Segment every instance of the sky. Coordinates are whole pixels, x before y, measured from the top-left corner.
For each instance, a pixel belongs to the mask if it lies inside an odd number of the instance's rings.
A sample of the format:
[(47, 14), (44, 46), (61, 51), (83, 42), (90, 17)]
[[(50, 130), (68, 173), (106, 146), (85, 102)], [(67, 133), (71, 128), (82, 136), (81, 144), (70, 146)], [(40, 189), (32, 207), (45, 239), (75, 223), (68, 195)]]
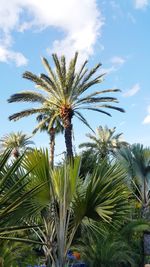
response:
[[(100, 125), (104, 126), (106, 125), (111, 128), (115, 126), (117, 133), (123, 133), (124, 139), (130, 143), (141, 143), (145, 146), (150, 146), (150, 33), (150, 0), (58, 0), (14, 0), (8, 1), (0, 0), (0, 72), (1, 76), (0, 85), (1, 98), (0, 99), (0, 110), (1, 118), (0, 137), (11, 132), (22, 131), (29, 135), (31, 135), (36, 123), (34, 116), (22, 119), (16, 122), (10, 122), (7, 116), (32, 106), (27, 103), (18, 103), (8, 104), (7, 99), (14, 93), (25, 90), (36, 90), (31, 82), (22, 78), (22, 74), (27, 70), (39, 75), (44, 69), (41, 62), (41, 56), (45, 56), (53, 67), (51, 54), (55, 52), (60, 56), (64, 54), (68, 60), (74, 55), (75, 51), (79, 51), (79, 65), (87, 58), (89, 61), (89, 69), (99, 62), (102, 62), (101, 73), (106, 72), (104, 81), (91, 90), (101, 90), (109, 88), (118, 88), (122, 91), (113, 95), (119, 99), (119, 106), (125, 109), (126, 113), (122, 113), (115, 111), (111, 111), (112, 117), (108, 117), (102, 114), (93, 112), (85, 112), (84, 114), (93, 129)], [(73, 142), (74, 146), (74, 150), (78, 151), (78, 145), (86, 140), (85, 134), (91, 131), (74, 118), (73, 122), (74, 134)], [(49, 143), (48, 137), (46, 133), (38, 133), (33, 138), (37, 147), (48, 147)], [(64, 138), (61, 134), (56, 141), (56, 156), (65, 150)]]

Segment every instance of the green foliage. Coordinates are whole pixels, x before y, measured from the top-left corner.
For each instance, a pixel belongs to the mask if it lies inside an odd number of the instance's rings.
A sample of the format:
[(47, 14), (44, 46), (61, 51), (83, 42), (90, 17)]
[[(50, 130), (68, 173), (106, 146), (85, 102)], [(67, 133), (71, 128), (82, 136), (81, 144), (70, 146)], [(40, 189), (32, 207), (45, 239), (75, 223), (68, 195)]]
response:
[(2, 154), (6, 149), (11, 149), (12, 151), (13, 156), (17, 158), (21, 154), (26, 150), (28, 151), (32, 149), (31, 145), (34, 145), (34, 142), (29, 139), (32, 137), (30, 137), (25, 134), (21, 132), (15, 132), (17, 133), (12, 132), (9, 134), (7, 134), (3, 136), (0, 140), (0, 149)]
[(23, 74), (23, 77), (35, 83), (37, 89), (44, 91), (44, 94), (32, 91), (25, 91), (12, 95), (8, 100), (9, 103), (16, 102), (37, 102), (41, 106), (38, 108), (33, 108), (22, 111), (14, 114), (9, 117), (10, 120), (17, 120), (23, 118), (33, 114), (46, 116), (45, 120), (37, 127), (38, 129), (46, 123), (44, 122), (48, 123), (48, 129), (50, 129), (54, 124), (56, 120), (61, 120), (62, 123), (65, 130), (65, 138), (67, 150), (67, 154), (71, 157), (73, 153), (72, 150), (72, 127), (71, 123), (72, 121), (72, 117), (75, 116), (83, 122), (87, 126), (91, 129), (91, 128), (87, 121), (84, 117), (80, 112), (80, 110), (90, 110), (102, 113), (110, 116), (112, 115), (104, 110), (106, 109), (111, 109), (123, 112), (125, 111), (123, 109), (113, 105), (107, 104), (105, 103), (118, 103), (117, 98), (111, 97), (99, 97), (101, 94), (118, 92), (118, 89), (112, 89), (97, 91), (91, 94), (85, 96), (85, 92), (92, 86), (101, 83), (103, 80), (103, 74), (97, 75), (95, 78), (94, 76), (99, 69), (102, 64), (97, 64), (94, 68), (88, 71), (86, 68), (87, 61), (85, 61), (78, 72), (76, 70), (76, 66), (78, 55), (76, 52), (74, 58), (70, 62), (67, 69), (66, 66), (66, 61), (64, 55), (59, 59), (57, 55), (55, 54), (52, 55), (55, 67), (54, 72), (45, 58), (42, 58), (42, 62), (48, 74), (49, 75), (42, 74), (38, 76), (28, 71)]
[(110, 129), (106, 126), (104, 127), (100, 126), (96, 129), (96, 133), (95, 135), (89, 134), (85, 135), (90, 139), (90, 142), (86, 142), (79, 145), (80, 148), (86, 148), (90, 150), (88, 151), (96, 155), (97, 159), (103, 158), (102, 159), (106, 158), (111, 155), (114, 155), (114, 152), (121, 148), (121, 147), (125, 147), (129, 144), (121, 139), (122, 133), (118, 134), (115, 134), (116, 127), (115, 129), (115, 127), (111, 129)]
[(75, 247), (78, 251), (80, 251), (82, 259), (91, 267), (107, 267), (111, 266), (114, 267), (119, 266), (117, 267), (126, 266), (136, 266), (136, 265), (135, 257), (139, 256), (137, 254), (132, 252), (132, 250), (130, 246), (122, 237), (118, 232), (113, 231), (113, 233), (105, 233), (105, 237), (97, 234), (97, 237), (94, 236), (94, 237), (86, 235), (81, 239), (79, 241)]
[(34, 265), (37, 261), (38, 264), (38, 261), (36, 255), (31, 246), (27, 246), (24, 244), (15, 242), (7, 241), (2, 241), (1, 239), (0, 244), (0, 258), (2, 259), (3, 263), (2, 267), (15, 267), (20, 266), (25, 267), (30, 264)]
[[(17, 221), (26, 222), (24, 229), (19, 223), (18, 228), (13, 228), (12, 233), (18, 232), (18, 236), (9, 236), (10, 228), (8, 230), (7, 228), (4, 236), (4, 230), (0, 236), (1, 239), (8, 239), (14, 241), (26, 242), (30, 244), (41, 244), (44, 250), (46, 260), (50, 257), (52, 262), (57, 266), (64, 266), (66, 254), (71, 245), (75, 235), (81, 224), (87, 224), (86, 219), (88, 219), (90, 223), (90, 227), (95, 232), (94, 221), (111, 222), (114, 226), (120, 224), (120, 221), (125, 219), (129, 211), (129, 204), (128, 202), (129, 192), (124, 182), (126, 175), (118, 165), (109, 166), (104, 162), (97, 168), (93, 174), (87, 176), (83, 179), (79, 177), (80, 167), (80, 157), (75, 160), (73, 165), (68, 164), (51, 170), (48, 160), (48, 153), (41, 150), (36, 150), (30, 153), (27, 153), (23, 159), (23, 170), (28, 176), (27, 182), (23, 187), (23, 189), (16, 191), (15, 197), (20, 200), (20, 195), (23, 200), (13, 212), (13, 215)], [(19, 236), (19, 228), (24, 230), (28, 228), (35, 235), (27, 238)], [(43, 225), (37, 226), (34, 222), (39, 216), (43, 222)], [(50, 244), (48, 241), (50, 237)]]
[(149, 193), (150, 189), (150, 148), (144, 148), (143, 145), (138, 144), (134, 144), (129, 148), (125, 148), (120, 150), (118, 154), (118, 158), (122, 165), (122, 167), (126, 169), (128, 173), (130, 187), (131, 187), (136, 198), (139, 208), (138, 206), (139, 209), (141, 205), (141, 217), (145, 217), (149, 216), (149, 211), (150, 197)]

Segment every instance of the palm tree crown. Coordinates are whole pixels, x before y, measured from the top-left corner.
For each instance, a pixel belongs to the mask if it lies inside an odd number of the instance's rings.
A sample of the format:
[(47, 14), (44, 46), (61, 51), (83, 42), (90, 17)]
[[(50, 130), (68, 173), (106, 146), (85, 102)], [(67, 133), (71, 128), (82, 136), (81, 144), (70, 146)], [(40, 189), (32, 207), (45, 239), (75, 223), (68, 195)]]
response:
[(30, 137), (25, 134), (21, 132), (11, 132), (11, 133), (4, 135), (0, 140), (0, 145), (1, 151), (5, 151), (7, 149), (12, 149), (12, 153), (15, 158), (19, 157), (20, 153), (21, 153), (25, 150), (30, 150), (31, 148), (31, 146), (29, 146), (34, 144), (34, 142), (30, 140), (29, 141)]
[[(54, 158), (55, 142), (55, 138), (57, 134), (62, 133), (64, 129), (62, 124), (59, 118), (56, 118), (52, 125), (51, 123), (50, 125), (51, 116), (51, 114), (42, 113), (36, 117), (38, 124), (33, 131), (33, 135), (34, 134), (38, 131), (44, 131), (48, 133), (50, 138), (50, 162), (52, 169), (54, 166)], [(49, 127), (50, 126), (50, 129)]]
[(96, 129), (96, 133), (95, 135), (89, 134), (85, 135), (91, 140), (91, 142), (87, 142), (80, 144), (79, 148), (85, 147), (91, 149), (97, 156), (101, 156), (101, 158), (105, 158), (106, 157), (111, 153), (111, 154), (118, 149), (124, 146), (127, 146), (128, 144), (127, 142), (123, 141), (122, 137), (122, 133), (116, 134), (115, 133), (116, 127), (114, 127), (111, 129), (110, 129), (106, 126), (104, 127), (100, 126)]
[[(76, 71), (76, 66), (78, 54), (76, 52), (74, 58), (70, 62), (68, 67), (66, 67), (66, 60), (64, 56), (59, 59), (56, 54), (52, 55), (54, 61), (55, 67), (55, 71), (53, 71), (48, 62), (45, 58), (41, 58), (48, 75), (42, 74), (38, 76), (28, 71), (23, 74), (23, 77), (30, 80), (35, 83), (37, 88), (44, 91), (44, 94), (38, 92), (30, 91), (25, 91), (12, 95), (8, 100), (9, 103), (14, 102), (18, 102), (22, 101), (27, 102), (37, 102), (42, 105), (37, 108), (27, 109), (20, 112), (14, 114), (9, 117), (10, 120), (17, 120), (26, 116), (39, 113), (45, 113), (43, 112), (50, 113), (49, 129), (57, 117), (61, 118), (64, 128), (66, 146), (67, 150), (67, 154), (70, 158), (73, 156), (72, 147), (72, 117), (75, 116), (81, 120), (85, 124), (90, 127), (87, 121), (80, 112), (79, 110), (90, 110), (99, 112), (111, 116), (109, 112), (104, 111), (105, 108), (110, 109), (114, 109), (123, 112), (125, 111), (123, 109), (106, 103), (111, 102), (118, 103), (117, 99), (113, 97), (106, 97), (100, 96), (106, 93), (115, 92), (121, 91), (117, 89), (110, 89), (99, 91), (85, 95), (84, 93), (92, 86), (102, 82), (104, 74), (100, 74), (95, 77), (93, 75), (97, 72), (101, 65), (100, 63), (98, 64), (92, 69), (88, 71), (86, 67), (88, 61), (86, 60), (82, 65), (79, 71)], [(45, 120), (46, 123), (49, 119), (48, 116)]]

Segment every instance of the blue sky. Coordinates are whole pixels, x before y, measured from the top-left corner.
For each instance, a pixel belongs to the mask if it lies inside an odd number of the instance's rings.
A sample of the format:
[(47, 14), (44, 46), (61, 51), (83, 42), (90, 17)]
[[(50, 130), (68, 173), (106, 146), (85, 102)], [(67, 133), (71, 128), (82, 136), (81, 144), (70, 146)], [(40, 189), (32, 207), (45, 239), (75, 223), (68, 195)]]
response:
[[(21, 103), (7, 104), (7, 100), (10, 95), (20, 91), (34, 89), (33, 84), (22, 78), (22, 74), (26, 69), (38, 74), (43, 71), (40, 57), (45, 56), (52, 65), (51, 54), (57, 51), (58, 55), (65, 54), (68, 60), (77, 49), (80, 53), (79, 64), (86, 58), (89, 58), (89, 68), (99, 62), (103, 64), (101, 72), (108, 72), (103, 83), (92, 89), (119, 88), (123, 91), (114, 95), (120, 100), (119, 106), (125, 109), (127, 113), (112, 112), (112, 117), (110, 118), (104, 115), (86, 112), (85, 115), (94, 130), (99, 125), (108, 125), (108, 127), (116, 127), (117, 132), (123, 132), (125, 140), (131, 143), (139, 142), (148, 146), (150, 138), (150, 45), (150, 35), (149, 31), (150, 23), (150, 0), (144, 0), (54, 0), (14, 0), (8, 1), (0, 0), (0, 70), (1, 76), (0, 89), (1, 93), (0, 106), (1, 121), (0, 136), (10, 132), (21, 130), (31, 135), (32, 129), (36, 126), (35, 117), (25, 118), (16, 122), (8, 122), (8, 116), (15, 112), (30, 106), (31, 105)], [(89, 133), (89, 129), (85, 127), (79, 122), (74, 120), (74, 144), (78, 150), (78, 144), (86, 140), (85, 133)], [(48, 138), (46, 134), (40, 133), (33, 137), (37, 146), (48, 146)], [(56, 143), (56, 154), (61, 153), (64, 149), (64, 140), (63, 136), (58, 136)]]

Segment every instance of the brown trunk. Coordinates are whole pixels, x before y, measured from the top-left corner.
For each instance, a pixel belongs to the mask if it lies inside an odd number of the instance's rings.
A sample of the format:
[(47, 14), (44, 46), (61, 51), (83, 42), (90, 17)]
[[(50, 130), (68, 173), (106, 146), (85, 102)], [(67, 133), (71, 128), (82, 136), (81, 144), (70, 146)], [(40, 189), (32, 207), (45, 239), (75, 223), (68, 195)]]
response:
[(12, 155), (17, 159), (20, 155), (18, 148), (14, 148), (12, 152)]
[(54, 156), (55, 142), (55, 128), (52, 127), (50, 130), (50, 161), (51, 167), (53, 170), (54, 164)]
[(71, 121), (67, 127), (65, 127), (65, 142), (66, 146), (67, 158), (69, 159), (73, 159), (73, 155), (72, 144), (72, 126)]
[(72, 141), (72, 125), (71, 121), (73, 116), (73, 111), (68, 105), (64, 105), (60, 111), (61, 116), (63, 121), (64, 131), (65, 141), (66, 147), (67, 157), (69, 160), (70, 161), (74, 160), (73, 159)]

